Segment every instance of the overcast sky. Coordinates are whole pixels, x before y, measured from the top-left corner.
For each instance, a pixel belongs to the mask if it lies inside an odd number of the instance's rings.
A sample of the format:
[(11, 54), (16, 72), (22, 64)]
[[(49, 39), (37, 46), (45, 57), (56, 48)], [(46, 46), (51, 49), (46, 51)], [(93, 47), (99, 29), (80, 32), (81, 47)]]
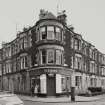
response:
[(33, 26), (38, 19), (38, 17), (40, 9), (44, 9), (53, 12), (56, 16), (57, 12), (57, 5), (59, 6), (58, 10), (66, 10), (67, 15), (68, 25), (71, 24), (74, 26), (75, 30), (75, 32), (77, 32), (81, 34), (85, 40), (90, 42), (94, 45), (95, 45), (97, 49), (98, 49), (102, 52), (105, 53), (105, 0), (0, 0), (0, 43), (1, 45), (2, 41), (9, 41), (13, 40), (16, 36), (16, 31), (21, 31), (24, 26)]

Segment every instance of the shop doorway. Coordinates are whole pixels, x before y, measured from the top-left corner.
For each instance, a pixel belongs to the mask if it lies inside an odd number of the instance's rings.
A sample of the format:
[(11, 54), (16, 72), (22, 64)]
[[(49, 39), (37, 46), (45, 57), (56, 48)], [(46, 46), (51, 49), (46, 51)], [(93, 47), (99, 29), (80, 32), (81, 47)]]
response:
[(41, 92), (40, 91), (40, 80), (39, 76), (37, 77), (35, 77), (31, 79), (31, 88), (33, 85), (34, 89), (37, 84), (38, 87), (37, 93)]
[(55, 75), (47, 75), (47, 95), (50, 96), (55, 96), (56, 94), (56, 88)]

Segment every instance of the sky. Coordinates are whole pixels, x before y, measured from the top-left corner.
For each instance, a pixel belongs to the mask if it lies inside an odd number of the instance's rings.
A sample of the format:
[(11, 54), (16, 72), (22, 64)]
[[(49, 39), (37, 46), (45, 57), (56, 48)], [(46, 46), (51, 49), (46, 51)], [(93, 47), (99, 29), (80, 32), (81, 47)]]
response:
[(9, 42), (16, 38), (16, 34), (18, 31), (22, 31), (23, 27), (33, 26), (38, 19), (39, 18), (38, 14), (39, 16), (40, 9), (44, 9), (49, 11), (56, 15), (57, 15), (57, 11), (59, 11), (66, 10), (67, 18), (68, 25), (72, 25), (75, 29), (74, 31), (82, 35), (83, 38), (93, 44), (100, 52), (105, 53), (105, 43), (104, 45), (105, 39), (105, 0), (0, 0), (0, 46), (4, 40), (4, 42)]

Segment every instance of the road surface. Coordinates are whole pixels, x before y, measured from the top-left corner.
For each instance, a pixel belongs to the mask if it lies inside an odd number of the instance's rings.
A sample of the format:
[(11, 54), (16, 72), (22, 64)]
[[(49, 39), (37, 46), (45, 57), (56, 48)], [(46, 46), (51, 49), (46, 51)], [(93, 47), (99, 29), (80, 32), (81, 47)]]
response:
[(24, 105), (105, 105), (105, 97), (104, 99), (96, 100), (98, 101), (85, 102), (77, 102), (63, 103), (50, 103), (36, 102), (28, 101), (24, 101)]

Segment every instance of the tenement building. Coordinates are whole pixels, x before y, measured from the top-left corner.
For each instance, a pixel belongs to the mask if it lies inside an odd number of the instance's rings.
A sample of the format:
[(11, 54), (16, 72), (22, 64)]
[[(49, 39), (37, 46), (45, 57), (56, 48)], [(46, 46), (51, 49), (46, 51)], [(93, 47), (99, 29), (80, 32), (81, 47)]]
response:
[(18, 32), (15, 39), (12, 41), (7, 43), (3, 43), (1, 48), (0, 51), (0, 89), (22, 94), (31, 94), (31, 89), (32, 87), (36, 88), (36, 91), (37, 95), (50, 96), (52, 96), (61, 95), (71, 91), (71, 87), (75, 87), (76, 93), (86, 93), (88, 88), (91, 87), (101, 87), (104, 91), (105, 87), (105, 55), (95, 48), (95, 46), (88, 42), (83, 39), (81, 35), (74, 32), (73, 27), (67, 25), (66, 19), (66, 15), (64, 11), (58, 14), (58, 16), (55, 16), (50, 12), (43, 10), (41, 10), (39, 15), (39, 19), (35, 24), (34, 26), (28, 28), (24, 28), (22, 32)]

